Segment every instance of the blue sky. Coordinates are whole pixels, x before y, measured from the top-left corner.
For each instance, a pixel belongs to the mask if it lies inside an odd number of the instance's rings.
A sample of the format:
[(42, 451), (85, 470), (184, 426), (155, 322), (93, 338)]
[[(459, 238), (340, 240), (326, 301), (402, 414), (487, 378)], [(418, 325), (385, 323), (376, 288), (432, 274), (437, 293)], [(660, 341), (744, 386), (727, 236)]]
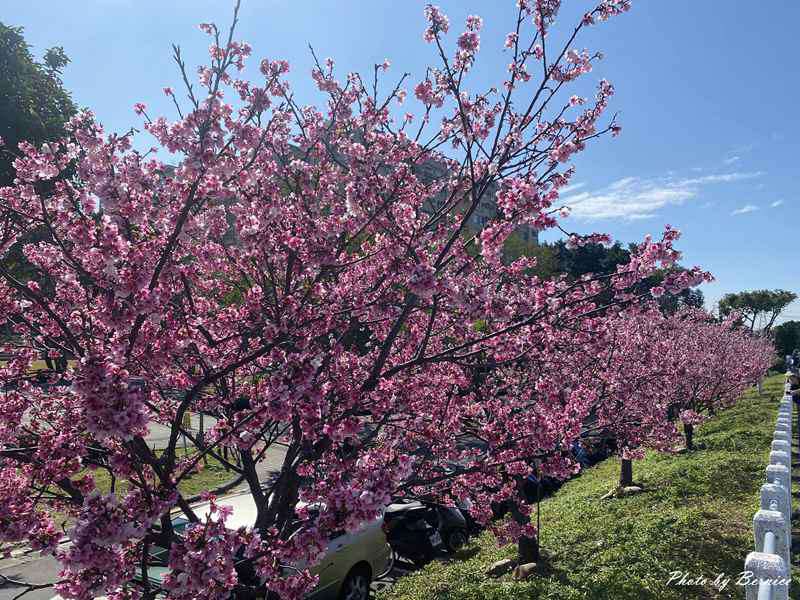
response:
[[(607, 232), (625, 242), (639, 240), (646, 233), (658, 234), (666, 222), (683, 231), (684, 264), (699, 264), (717, 275), (718, 281), (703, 288), (710, 306), (725, 292), (758, 288), (785, 288), (800, 293), (800, 195), (797, 191), (800, 83), (795, 41), (800, 5), (796, 0), (770, 0), (759, 5), (741, 0), (635, 0), (632, 12), (588, 31), (574, 46), (604, 51), (605, 58), (577, 89), (585, 94), (603, 76), (614, 82), (617, 92), (610, 109), (619, 111), (623, 132), (619, 138), (602, 140), (576, 159), (577, 175), (567, 197), (575, 210), (566, 224), (574, 230)], [(145, 101), (151, 114), (174, 115), (161, 90), (166, 84), (178, 88), (178, 76), (170, 57), (170, 43), (179, 42), (191, 67), (205, 61), (208, 39), (195, 26), (202, 21), (229, 22), (232, 4), (224, 0), (73, 0), (59, 3), (34, 0), (4, 4), (2, 19), (6, 24), (25, 26), (26, 37), (39, 55), (49, 46), (62, 45), (72, 60), (63, 76), (78, 105), (91, 107), (109, 130), (124, 131), (140, 122), (131, 109), (134, 102)], [(306, 44), (311, 43), (321, 57), (332, 56), (341, 70), (369, 72), (373, 64), (390, 58), (394, 75), (409, 71), (416, 82), (433, 59), (432, 48), (421, 41), (424, 2), (415, 0), (244, 0), (238, 38), (252, 43), (255, 58), (288, 59), (292, 65), (291, 79), (298, 98), (308, 103), (318, 99), (309, 76), (311, 60)], [(472, 76), (471, 90), (500, 82), (508, 60), (501, 46), (513, 18), (514, 0), (496, 1), (440, 1), (457, 35), (468, 13), (484, 17), (481, 52)], [(590, 5), (582, 0), (567, 0), (558, 22), (565, 28)], [(800, 318), (800, 303), (794, 303), (787, 316)]]

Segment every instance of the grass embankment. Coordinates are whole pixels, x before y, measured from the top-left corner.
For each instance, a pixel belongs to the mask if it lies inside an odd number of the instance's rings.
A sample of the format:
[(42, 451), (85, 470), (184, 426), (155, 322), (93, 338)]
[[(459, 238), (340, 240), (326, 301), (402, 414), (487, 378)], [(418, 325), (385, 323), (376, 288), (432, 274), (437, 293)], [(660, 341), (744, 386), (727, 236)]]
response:
[[(783, 377), (778, 375), (765, 379), (765, 393), (760, 398), (754, 389), (747, 392), (736, 406), (717, 415), (698, 429), (694, 438), (701, 449), (686, 454), (664, 455), (649, 452), (645, 459), (634, 463), (634, 479), (644, 485), (646, 492), (621, 499), (599, 500), (618, 480), (619, 462), (613, 458), (585, 471), (581, 476), (565, 484), (553, 497), (542, 502), (542, 546), (553, 555), (540, 575), (526, 582), (514, 582), (509, 574), (499, 579), (489, 579), (483, 571), (496, 560), (515, 557), (515, 547), (498, 548), (493, 537), (486, 532), (451, 562), (436, 562), (396, 583), (380, 600), (517, 600), (537, 598), (552, 600), (605, 599), (610, 600), (744, 598), (744, 589), (733, 584), (753, 546), (752, 518), (756, 509), (770, 449), (779, 399), (783, 392)], [(704, 585), (668, 585), (672, 573), (678, 571), (713, 581), (720, 572), (732, 579), (721, 591), (708, 582)], [(800, 574), (800, 569), (794, 569), (795, 580)], [(792, 597), (799, 591), (796, 583)]]
[[(178, 489), (184, 498), (189, 498), (199, 495), (202, 491), (213, 490), (232, 480), (236, 474), (225, 469), (224, 465), (212, 457), (209, 457), (205, 466), (198, 472), (182, 480), (178, 485)], [(92, 475), (96, 487), (101, 493), (106, 494), (112, 491), (111, 478), (107, 470), (98, 468), (93, 470), (87, 469), (83, 470), (72, 479), (76, 480), (86, 474)], [(61, 523), (65, 526), (71, 526), (73, 518), (57, 511), (53, 511), (49, 513), (57, 523)], [(130, 488), (126, 480), (118, 480), (114, 488), (115, 494), (119, 497), (125, 496)]]
[[(178, 488), (182, 495), (187, 498), (197, 495), (204, 491), (215, 489), (236, 477), (236, 473), (225, 469), (222, 463), (209, 456), (204, 467), (200, 461), (201, 470), (188, 476), (180, 481)], [(88, 473), (93, 476), (96, 486), (102, 493), (108, 493), (111, 489), (111, 479), (106, 469), (82, 470), (81, 474)], [(124, 496), (127, 491), (127, 482), (117, 482), (116, 493)], [(179, 456), (184, 455), (182, 450), (177, 451)], [(156, 452), (161, 455), (161, 450)]]
[[(35, 360), (31, 362), (29, 370), (32, 373), (48, 369), (46, 361), (42, 360)], [(8, 361), (0, 360), (0, 367), (5, 367)], [(74, 366), (77, 361), (71, 360), (67, 362), (70, 366)]]

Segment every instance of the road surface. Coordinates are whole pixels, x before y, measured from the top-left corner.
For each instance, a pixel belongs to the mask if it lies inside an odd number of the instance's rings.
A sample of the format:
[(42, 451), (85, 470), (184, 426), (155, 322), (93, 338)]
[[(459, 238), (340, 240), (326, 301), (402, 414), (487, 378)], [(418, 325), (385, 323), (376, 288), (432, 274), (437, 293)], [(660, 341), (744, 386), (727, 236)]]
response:
[[(42, 557), (36, 552), (25, 553), (20, 550), (10, 558), (0, 560), (0, 600), (11, 600), (26, 589), (9, 582), (7, 579), (34, 584), (54, 583), (58, 578), (59, 567), (57, 561), (48, 556)], [(286, 450), (284, 446), (274, 444), (266, 453), (263, 459), (256, 466), (262, 481), (266, 480), (270, 474), (280, 469), (285, 455)], [(169, 436), (168, 428), (151, 425), (151, 435), (147, 439), (148, 443), (156, 448), (164, 447)], [(30, 591), (23, 596), (21, 600), (49, 600), (55, 597), (52, 588)], [(242, 484), (231, 492), (246, 491), (247, 484)], [(206, 416), (206, 423), (210, 420)], [(193, 417), (193, 427), (195, 422)]]
[[(59, 567), (55, 560), (48, 557), (44, 558), (33, 555), (16, 561), (12, 559), (0, 562), (0, 575), (15, 579), (32, 583), (49, 583), (57, 580)], [(402, 576), (416, 568), (409, 563), (398, 561), (388, 574), (372, 583), (372, 596), (374, 597), (376, 593), (390, 587)], [(47, 588), (28, 592), (23, 596), (21, 600), (60, 600), (52, 588)], [(8, 584), (0, 585), (0, 600), (13, 600), (24, 588)]]

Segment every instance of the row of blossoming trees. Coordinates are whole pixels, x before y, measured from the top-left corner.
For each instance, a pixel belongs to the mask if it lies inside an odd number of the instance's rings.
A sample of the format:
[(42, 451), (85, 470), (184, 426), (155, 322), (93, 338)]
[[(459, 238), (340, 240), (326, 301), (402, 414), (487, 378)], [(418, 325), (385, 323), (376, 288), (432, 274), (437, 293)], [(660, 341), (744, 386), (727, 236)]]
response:
[[(24, 281), (6, 261), (0, 265), (0, 314), (8, 360), (0, 368), (0, 540), (24, 543), (53, 555), (64, 565), (57, 591), (65, 598), (152, 596), (150, 584), (132, 581), (154, 545), (168, 549), (171, 573), (164, 582), (171, 598), (243, 597), (264, 586), (286, 598), (299, 598), (314, 578), (282, 567), (318, 557), (331, 531), (356, 528), (402, 492), (472, 500), (478, 520), (489, 522), (492, 502), (512, 503), (515, 515), (529, 515), (517, 487), (536, 464), (547, 475), (563, 479), (577, 469), (566, 450), (582, 434), (601, 431), (614, 436), (626, 460), (647, 447), (674, 447), (678, 419), (689, 425), (728, 402), (767, 368), (771, 351), (765, 343), (698, 310), (663, 317), (652, 299), (710, 279), (701, 269), (670, 270), (662, 286), (643, 292), (647, 277), (678, 260), (675, 229), (641, 243), (629, 262), (610, 274), (541, 280), (531, 258), (503, 261), (503, 242), (520, 225), (542, 230), (559, 226), (559, 192), (574, 174), (564, 163), (604, 133), (619, 133), (614, 119), (601, 123), (614, 87), (602, 80), (593, 99), (563, 95), (570, 82), (589, 72), (601, 54), (572, 49), (579, 33), (628, 9), (628, 0), (604, 0), (580, 20), (563, 48), (553, 47), (547, 34), (559, 10), (559, 0), (520, 0), (505, 46), (510, 68), (499, 86), (476, 94), (465, 87), (479, 48), (480, 18), (471, 16), (451, 51), (447, 16), (429, 5), (424, 36), (439, 60), (414, 87), (413, 107), (401, 118), (407, 76), (382, 88), (388, 64), (376, 65), (374, 76), (337, 78), (332, 60), (319, 62), (311, 74), (326, 99), (321, 108), (299, 104), (286, 80), (287, 62), (261, 60), (259, 82), (239, 78), (251, 47), (211, 24), (200, 27), (211, 36), (210, 61), (193, 84), (178, 47), (174, 53), (186, 86), (184, 95), (165, 89), (175, 102), (178, 120), (150, 119), (144, 104), (135, 106), (163, 154), (175, 153), (176, 169), (132, 148), (132, 135), (107, 134), (88, 111), (71, 120), (69, 138), (37, 148), (20, 144), (14, 186), (0, 189), (0, 254), (20, 243), (36, 277)], [(199, 469), (205, 456), (223, 462), (248, 485), (258, 508), (252, 529), (226, 531), (223, 515), (211, 525), (176, 488)], [(499, 215), (478, 234), (468, 226), (483, 194), (495, 188)], [(261, 481), (256, 464), (280, 439), (288, 447), (280, 473)], [(202, 440), (184, 426), (187, 411), (214, 415), (215, 426)], [(503, 524), (505, 536), (524, 540), (536, 535), (526, 517)], [(151, 423), (166, 425), (172, 434), (158, 453), (145, 440)], [(113, 493), (97, 490), (92, 472), (107, 473)], [(424, 166), (445, 165), (447, 176), (430, 180)], [(319, 514), (294, 510), (300, 501), (322, 504)], [(32, 374), (32, 362), (41, 358), (58, 367)], [(176, 512), (192, 523), (183, 533), (172, 527)], [(570, 237), (573, 244), (608, 240), (594, 234)], [(184, 436), (194, 443), (188, 455), (178, 450)], [(35, 229), (41, 242), (24, 244)]]

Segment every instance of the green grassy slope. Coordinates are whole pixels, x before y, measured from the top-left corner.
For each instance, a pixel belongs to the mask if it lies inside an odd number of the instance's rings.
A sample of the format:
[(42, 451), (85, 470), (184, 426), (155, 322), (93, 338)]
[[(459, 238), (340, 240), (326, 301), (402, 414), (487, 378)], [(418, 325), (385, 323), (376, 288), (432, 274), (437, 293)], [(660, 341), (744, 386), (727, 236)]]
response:
[[(594, 467), (562, 487), (553, 497), (542, 502), (542, 544), (553, 555), (542, 575), (528, 582), (514, 582), (509, 576), (489, 580), (483, 572), (495, 560), (514, 556), (514, 547), (498, 548), (492, 535), (485, 533), (452, 562), (437, 562), (403, 579), (380, 600), (518, 600), (530, 598), (555, 599), (662, 600), (696, 598), (744, 598), (744, 588), (735, 586), (733, 581), (743, 568), (744, 558), (753, 547), (752, 518), (758, 507), (758, 493), (764, 477), (783, 379), (780, 374), (765, 380), (765, 395), (759, 398), (754, 389), (746, 393), (738, 404), (704, 424), (694, 435), (701, 449), (688, 454), (662, 455), (653, 452), (634, 464), (634, 479), (645, 485), (645, 493), (621, 499), (599, 500), (618, 480), (619, 462), (611, 459)], [(693, 579), (700, 576), (713, 580), (722, 572), (733, 579), (722, 591), (708, 583), (704, 585), (668, 585), (672, 571), (688, 572)]]
[[(201, 465), (200, 471), (185, 478), (179, 483), (178, 488), (184, 497), (192, 497), (204, 491), (215, 489), (236, 477), (236, 473), (226, 470), (222, 463), (209, 456), (205, 465)], [(111, 480), (106, 470), (98, 469), (90, 472), (94, 479), (96, 487), (103, 493), (109, 493), (111, 486)], [(117, 493), (124, 495), (127, 491), (127, 486), (125, 482), (118, 484)], [(183, 456), (184, 452), (180, 448), (176, 451), (179, 457)], [(88, 472), (84, 470), (81, 474)], [(161, 454), (160, 449), (157, 454)]]

